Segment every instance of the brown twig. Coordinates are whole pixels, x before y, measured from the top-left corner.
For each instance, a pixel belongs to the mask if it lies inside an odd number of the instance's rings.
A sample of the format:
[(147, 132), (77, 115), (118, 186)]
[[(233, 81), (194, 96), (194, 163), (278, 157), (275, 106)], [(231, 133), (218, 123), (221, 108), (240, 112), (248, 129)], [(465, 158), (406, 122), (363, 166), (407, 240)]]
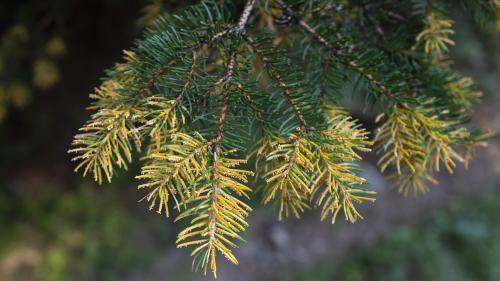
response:
[(295, 116), (299, 123), (301, 127), (306, 128), (306, 122), (301, 112), (293, 100), (288, 86), (283, 79), (270, 62), (268, 58), (264, 55), (262, 51), (258, 49), (253, 40), (248, 35), (243, 35), (244, 40), (246, 41), (248, 45), (264, 64), (266, 70), (271, 77), (277, 82), (279, 87), (282, 91), (282, 94), (292, 108)]
[(190, 68), (186, 82), (184, 84), (182, 89), (180, 93), (176, 98), (173, 104), (173, 106), (177, 105), (185, 94), (190, 84), (195, 70), (197, 56), (196, 58), (196, 51), (193, 51), (193, 61), (190, 67)]
[(153, 74), (144, 87), (137, 92), (141, 95), (144, 95), (147, 91), (150, 96), (151, 94), (151, 89), (156, 82), (162, 78), (163, 74), (164, 74), (175, 64), (176, 60), (171, 60), (168, 64), (160, 68), (156, 71)]

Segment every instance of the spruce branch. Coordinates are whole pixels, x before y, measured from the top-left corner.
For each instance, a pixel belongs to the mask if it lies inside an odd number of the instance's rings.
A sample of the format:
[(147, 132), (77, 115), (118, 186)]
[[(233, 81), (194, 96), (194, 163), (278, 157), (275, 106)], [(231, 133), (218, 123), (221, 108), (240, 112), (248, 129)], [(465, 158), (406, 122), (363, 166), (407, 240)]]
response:
[[(336, 60), (355, 71), (385, 96), (389, 98), (389, 106), (409, 112), (408, 119), (401, 121), (395, 116), (387, 118), (388, 126), (392, 126), (391, 133), (379, 134), (376, 140), (380, 143), (380, 150), (386, 152), (379, 162), (382, 172), (393, 163), (401, 180), (397, 184), (398, 188), (406, 195), (411, 188), (416, 193), (427, 190), (425, 181), (433, 183), (438, 182), (431, 176), (434, 170), (439, 171), (439, 163), (443, 163), (450, 174), (456, 166), (455, 161), (464, 162), (463, 157), (456, 152), (454, 147), (466, 141), (469, 134), (465, 128), (458, 126), (456, 122), (447, 121), (445, 115), (432, 116), (431, 110), (422, 107), (432, 107), (434, 98), (415, 104), (413, 100), (410, 104), (404, 101), (409, 96), (416, 95), (412, 92), (407, 92), (402, 95), (391, 90), (380, 81), (367, 69), (357, 64), (355, 60), (349, 58), (348, 54), (342, 50), (336, 48), (324, 37), (313, 29), (308, 23), (301, 19), (295, 11), (282, 0), (275, 0), (276, 4), (284, 10), (287, 15), (292, 18), (291, 22), (294, 23), (332, 54), (334, 55)], [(451, 23), (443, 21), (434, 24), (417, 36), (417, 41), (426, 40), (426, 53), (430, 52), (431, 47), (440, 57), (441, 51), (437, 48), (445, 48), (443, 42), (454, 44), (449, 39), (441, 38), (443, 34), (450, 34), (454, 32), (447, 30), (442, 31), (442, 27), (451, 28)], [(426, 129), (415, 129), (409, 140), (401, 142), (402, 134), (408, 134), (408, 130), (399, 130), (397, 126), (417, 127)], [(406, 173), (401, 171), (401, 160), (407, 165)], [(394, 145), (392, 150), (388, 149), (387, 142)], [(384, 133), (386, 130), (383, 125), (379, 130)], [(416, 146), (414, 142), (419, 142), (420, 147)], [(443, 120), (434, 120), (441, 117)], [(421, 157), (424, 152), (426, 157)]]
[(371, 151), (372, 142), (368, 140), (368, 132), (362, 129), (357, 128), (357, 124), (355, 120), (342, 110), (334, 107), (328, 106), (326, 110), (331, 117), (328, 129), (317, 132), (316, 137), (326, 144), (317, 147), (316, 176), (312, 183), (313, 188), (311, 199), (316, 199), (315, 206), (321, 208), (321, 220), (325, 219), (330, 213), (332, 216), (331, 222), (334, 223), (339, 212), (342, 209), (346, 220), (352, 223), (356, 222), (358, 218), (363, 220), (363, 216), (357, 211), (356, 204), (360, 204), (364, 202), (375, 202), (375, 192), (365, 189), (363, 186), (366, 180), (356, 175), (356, 162), (362, 158), (358, 155), (358, 151), (365, 152)]
[[(91, 120), (79, 130), (83, 133), (76, 135), (72, 145), (75, 147), (67, 152), (77, 154), (72, 160), (81, 162), (74, 168), (77, 171), (82, 168), (84, 176), (89, 172), (93, 173), (94, 179), (101, 184), (104, 176), (109, 183), (114, 175), (114, 165), (126, 169), (128, 164), (132, 161), (132, 139), (137, 149), (139, 149), (141, 144), (141, 137), (137, 134), (135, 125), (132, 119), (136, 109), (132, 105), (119, 106), (111, 108), (103, 108), (96, 106), (99, 110), (93, 115)], [(104, 101), (110, 99), (121, 99), (122, 97), (118, 91), (121, 86), (118, 82), (110, 80), (97, 89), (93, 97), (100, 101)]]
[[(227, 238), (239, 238), (236, 233), (244, 229), (244, 218), (248, 215), (249, 207), (229, 193), (229, 189), (238, 194), (246, 196), (246, 192), (252, 190), (236, 180), (247, 182), (245, 177), (254, 173), (242, 170), (234, 170), (230, 168), (246, 161), (226, 158), (221, 145), (221, 141), (224, 136), (224, 125), (228, 106), (227, 102), (231, 89), (236, 61), (236, 55), (233, 51), (228, 64), (226, 74), (214, 84), (224, 86), (220, 103), (220, 109), (217, 121), (216, 135), (206, 145), (210, 148), (212, 156), (208, 182), (195, 189), (196, 196), (191, 200), (196, 201), (203, 200), (208, 205), (202, 209), (197, 205), (180, 214), (176, 220), (189, 216), (196, 216), (192, 221), (192, 225), (180, 233), (177, 242), (179, 247), (202, 244), (191, 253), (195, 256), (193, 263), (193, 269), (201, 268), (205, 274), (209, 267), (216, 278), (216, 256), (218, 251), (231, 262), (237, 264), (237, 260), (229, 247), (237, 247)], [(193, 236), (198, 236), (200, 240), (189, 241)], [(195, 223), (201, 219), (204, 221)]]
[[(376, 10), (363, 1), (340, 6), (332, 1), (318, 1), (246, 0), (240, 12), (224, 8), (228, 1), (205, 0), (173, 16), (161, 15), (129, 52), (125, 51), (124, 60), (106, 72), (106, 78), (91, 96), (94, 100), (89, 109), (95, 111), (74, 138), (70, 152), (75, 154), (76, 169), (92, 175), (97, 182), (110, 181), (118, 168), (126, 168), (132, 160), (134, 150), (140, 151), (145, 146), (138, 188), (146, 192), (143, 199), (150, 209), (167, 216), (175, 212), (175, 221), (184, 220), (187, 226), (177, 236), (176, 247), (192, 247), (193, 269), (216, 274), (218, 255), (235, 264), (239, 263), (233, 251), (248, 225), (247, 218), (252, 208), (245, 202), (255, 190), (262, 190), (264, 204), (276, 204), (280, 220), (291, 215), (298, 217), (308, 208), (318, 208), (321, 220), (330, 219), (333, 224), (341, 214), (351, 224), (363, 218), (358, 205), (375, 201), (375, 193), (365, 187), (366, 180), (360, 176), (358, 164), (375, 143), (379, 154), (379, 169), (397, 180), (397, 187), (404, 194), (426, 191), (428, 183), (435, 183), (434, 173), (443, 170), (452, 173), (459, 163), (468, 164), (473, 147), (484, 144), (489, 135), (468, 127), (471, 109), (481, 95), (471, 79), (458, 73), (434, 58), (440, 51), (444, 58), (453, 26), (438, 6), (447, 1), (416, 1), (411, 16), (401, 18), (407, 11), (404, 4), (383, 0)], [(371, 141), (367, 130), (343, 108), (345, 97), (353, 86), (380, 113), (376, 120), (375, 139)], [(489, 5), (473, 11), (488, 18), (497, 12)], [(248, 159), (255, 164), (254, 172), (246, 168)], [(479, 0), (462, 0), (468, 7)], [(272, 15), (282, 12), (278, 19)]]
[(151, 96), (146, 99), (146, 104), (149, 106), (159, 108), (155, 110), (153, 110), (150, 115), (154, 118), (147, 119), (145, 127), (151, 124), (154, 124), (149, 134), (153, 139), (156, 135), (158, 140), (163, 140), (160, 136), (176, 130), (187, 121), (185, 115), (189, 112), (185, 107), (181, 105), (181, 101), (186, 94), (191, 83), (195, 72), (197, 61), (196, 52), (192, 51), (192, 62), (190, 66), (183, 85), (178, 95), (173, 99), (156, 96)]
[[(219, 111), (215, 136), (207, 144), (211, 151), (211, 165), (208, 178), (206, 183), (201, 182), (199, 187), (195, 188), (194, 202), (202, 200), (206, 206), (195, 205), (179, 215), (176, 220), (189, 216), (195, 216), (190, 227), (178, 234), (177, 247), (184, 247), (192, 245), (199, 245), (191, 254), (194, 255), (193, 268), (200, 268), (205, 274), (209, 267), (216, 278), (216, 256), (218, 251), (231, 262), (237, 264), (237, 260), (230, 248), (237, 246), (228, 239), (233, 238), (241, 239), (237, 233), (245, 229), (247, 224), (244, 220), (251, 208), (235, 197), (231, 192), (236, 193), (236, 195), (248, 197), (247, 193), (252, 190), (241, 183), (247, 181), (247, 176), (254, 174), (250, 171), (238, 170), (231, 168), (247, 161), (243, 160), (226, 158), (228, 152), (224, 152), (221, 143), (224, 136), (224, 129), (228, 106), (228, 99), (233, 86), (234, 73), (236, 65), (236, 57), (237, 53), (232, 51), (228, 62), (225, 75), (214, 84), (215, 88), (220, 85), (223, 89), (221, 95)], [(234, 32), (238, 34), (242, 34), (255, 1), (248, 1)], [(199, 240), (190, 240), (194, 237)]]
[(203, 168), (208, 162), (206, 153), (210, 146), (203, 142), (202, 136), (197, 134), (193, 137), (183, 133), (177, 132), (170, 135), (170, 142), (162, 151), (151, 153), (147, 158), (151, 160), (150, 164), (143, 167), (141, 171), (141, 175), (135, 177), (138, 179), (147, 180), (149, 181), (138, 186), (139, 190), (146, 188), (151, 190), (142, 200), (147, 200), (150, 204), (150, 209), (154, 209), (157, 205), (157, 213), (165, 212), (165, 216), (169, 216), (169, 199), (171, 195), (176, 203), (176, 207), (179, 212), (185, 206), (187, 199), (192, 196), (190, 186), (194, 184), (203, 172)]

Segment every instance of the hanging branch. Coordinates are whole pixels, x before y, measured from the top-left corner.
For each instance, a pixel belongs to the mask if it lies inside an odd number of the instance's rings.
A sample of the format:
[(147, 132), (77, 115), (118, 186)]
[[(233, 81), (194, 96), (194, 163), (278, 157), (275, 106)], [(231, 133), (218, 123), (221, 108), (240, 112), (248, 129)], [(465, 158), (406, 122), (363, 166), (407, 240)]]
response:
[[(404, 19), (399, 15), (408, 10), (402, 3), (373, 0), (381, 3), (381, 9), (369, 9), (361, 1), (359, 9), (344, 8), (325, 1), (293, 1), (293, 8), (283, 0), (263, 1), (247, 0), (235, 21), (231, 9), (225, 9), (229, 1), (204, 0), (174, 16), (162, 16), (124, 56), (125, 60), (107, 71), (104, 82), (91, 94), (93, 115), (74, 138), (70, 152), (75, 154), (76, 169), (92, 175), (97, 182), (110, 181), (118, 168), (126, 169), (133, 157), (133, 152), (146, 144), (139, 180), (149, 208), (167, 216), (176, 211), (175, 221), (185, 220), (187, 225), (178, 235), (176, 244), (179, 248), (192, 247), (193, 269), (216, 274), (218, 254), (234, 264), (239, 263), (233, 251), (248, 225), (247, 217), (252, 209), (244, 202), (254, 190), (263, 190), (262, 202), (276, 204), (280, 221), (290, 215), (300, 217), (307, 208), (319, 208), (321, 220), (330, 219), (333, 224), (341, 214), (351, 224), (364, 217), (358, 209), (359, 204), (375, 201), (374, 192), (364, 188), (366, 180), (358, 175), (358, 164), (373, 145), (367, 130), (342, 107), (343, 95), (356, 78), (365, 81), (373, 100), (384, 107), (378, 117), (375, 140), (381, 152), (378, 165), (381, 172), (391, 172), (403, 194), (428, 190), (427, 183), (435, 182), (433, 173), (442, 169), (452, 172), (460, 162), (467, 164), (474, 146), (484, 143), (488, 135), (465, 127), (472, 106), (481, 94), (471, 79), (455, 72), (433, 59), (438, 52), (445, 53), (453, 26), (446, 18), (445, 12), (426, 6), (428, 11), (420, 11), (421, 5), (413, 6), (412, 16)], [(466, 4), (467, 10), (483, 18), (494, 18), (500, 15), (495, 7)], [(275, 32), (275, 25), (294, 24), (299, 34)], [(282, 16), (273, 22), (268, 7), (269, 2), (281, 8)], [(395, 19), (401, 25), (396, 29), (378, 30)], [(247, 159), (252, 159), (257, 175), (245, 168)], [(337, 23), (345, 25), (341, 32), (322, 32), (334, 29)], [(375, 26), (367, 34), (368, 26), (362, 20), (367, 17)], [(328, 17), (322, 9), (335, 9), (335, 17)], [(305, 12), (303, 18), (295, 10)], [(251, 176), (253, 185), (247, 185)]]
[[(191, 225), (179, 234), (177, 241), (179, 247), (185, 247), (191, 245), (199, 245), (191, 254), (194, 255), (193, 266), (196, 269), (200, 268), (205, 274), (209, 267), (216, 278), (216, 256), (218, 251), (234, 264), (238, 263), (230, 248), (236, 246), (228, 239), (233, 238), (241, 239), (236, 233), (245, 229), (246, 225), (244, 220), (251, 208), (232, 195), (231, 191), (241, 196), (245, 196), (251, 189), (241, 183), (247, 181), (247, 176), (254, 174), (248, 171), (233, 169), (234, 166), (245, 162), (245, 160), (225, 158), (228, 153), (223, 151), (221, 142), (224, 137), (224, 129), (228, 106), (228, 101), (235, 73), (236, 63), (236, 52), (232, 50), (225, 74), (213, 86), (223, 86), (220, 102), (220, 108), (218, 116), (215, 136), (206, 144), (211, 148), (211, 165), (209, 173), (205, 173), (208, 177), (206, 183), (200, 182), (198, 187), (193, 191), (197, 195), (190, 201), (195, 202), (207, 202), (201, 205), (196, 204), (179, 215), (176, 220), (190, 216), (194, 218)], [(243, 34), (245, 30), (245, 25), (249, 17), (255, 1), (248, 1), (238, 23), (232, 31), (236, 34)]]

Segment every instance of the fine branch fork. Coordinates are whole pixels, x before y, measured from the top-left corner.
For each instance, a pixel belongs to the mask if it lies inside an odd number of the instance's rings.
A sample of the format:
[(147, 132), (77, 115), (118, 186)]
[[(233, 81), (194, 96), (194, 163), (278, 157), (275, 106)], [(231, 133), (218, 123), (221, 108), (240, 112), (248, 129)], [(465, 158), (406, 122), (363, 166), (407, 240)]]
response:
[[(177, 247), (192, 247), (193, 269), (216, 274), (216, 257), (220, 254), (234, 264), (238, 263), (233, 251), (248, 225), (246, 219), (251, 210), (250, 195), (258, 193), (264, 204), (272, 203), (276, 207), (279, 220), (292, 215), (298, 218), (308, 208), (319, 208), (321, 220), (328, 219), (333, 223), (340, 213), (351, 223), (363, 218), (357, 208), (360, 203), (375, 201), (375, 192), (368, 190), (356, 164), (375, 146), (380, 170), (393, 179), (395, 187), (404, 195), (424, 192), (437, 181), (433, 175), (443, 169), (451, 174), (459, 163), (468, 164), (474, 147), (484, 144), (489, 135), (469, 125), (471, 111), (481, 94), (471, 79), (452, 69), (447, 48), (453, 44), (453, 23), (446, 11), (456, 1), (394, 0), (355, 1), (337, 0), (258, 0), (240, 1), (205, 0), (174, 15), (159, 16), (153, 27), (147, 29), (131, 50), (124, 51), (123, 61), (108, 70), (104, 81), (90, 96), (94, 101), (89, 109), (95, 112), (75, 137), (70, 151), (84, 175), (91, 174), (97, 182), (111, 181), (118, 168), (127, 169), (135, 151), (143, 151), (139, 186), (150, 209), (166, 215), (176, 211), (175, 221), (182, 220), (187, 224), (177, 237)], [(345, 105), (345, 95), (361, 93), (367, 105), (377, 113), (373, 138)], [(500, 17), (498, 2), (486, 0), (461, 0), (465, 13), (470, 12), (482, 26)]]

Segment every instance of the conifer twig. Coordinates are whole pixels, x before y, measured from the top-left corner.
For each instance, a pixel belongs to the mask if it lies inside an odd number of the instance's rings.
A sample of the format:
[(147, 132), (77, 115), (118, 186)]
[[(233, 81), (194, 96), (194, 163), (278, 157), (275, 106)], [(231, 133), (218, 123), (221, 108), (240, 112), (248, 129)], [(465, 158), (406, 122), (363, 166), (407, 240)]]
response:
[(190, 69), (188, 73), (187, 78), (179, 95), (177, 96), (172, 105), (173, 106), (177, 105), (181, 100), (187, 91), (188, 88), (190, 84), (195, 71), (196, 66), (196, 62), (197, 58), (196, 55), (196, 51), (193, 51), (193, 61), (190, 67)]
[(172, 60), (164, 66), (155, 71), (144, 87), (139, 90), (138, 93), (143, 96), (145, 92), (149, 93), (151, 88), (155, 83), (156, 81), (160, 80), (163, 74), (165, 73), (175, 64), (176, 60)]
[(288, 87), (281, 76), (272, 65), (269, 60), (255, 44), (253, 40), (248, 35), (243, 35), (244, 39), (256, 55), (261, 59), (264, 64), (265, 68), (270, 76), (277, 82), (279, 87), (282, 89), (282, 93), (285, 98), (289, 104), (292, 108), (295, 116), (299, 123), (301, 128), (306, 128), (306, 122), (301, 112), (297, 106), (294, 102), (292, 98)]
[[(219, 144), (223, 136), (223, 132), (224, 122), (226, 114), (227, 108), (227, 101), (229, 94), (230, 90), (230, 86), (226, 86), (228, 87), (223, 91), (221, 102), (221, 108), (218, 119), (218, 123), (217, 132), (215, 138), (212, 140), (215, 145), (216, 143), (216, 150), (219, 149)], [(236, 26), (234, 31), (237, 33), (243, 33), (248, 20), (256, 1), (254, 0), (248, 0)], [(232, 52), (230, 60), (227, 67), (227, 71), (225, 75), (214, 84), (217, 85), (224, 83), (230, 84), (233, 78), (234, 70), (236, 63), (236, 52)]]
[(244, 31), (246, 24), (247, 23), (252, 10), (255, 4), (256, 0), (248, 0), (238, 22), (237, 27), (236, 27), (238, 32), (240, 32)]
[(375, 86), (385, 95), (389, 97), (395, 97), (396, 95), (385, 87), (382, 83), (374, 78), (372, 74), (368, 73), (362, 69), (358, 67), (356, 63), (352, 60), (344, 59), (343, 56), (345, 55), (343, 51), (336, 48), (325, 38), (313, 29), (308, 23), (301, 19), (295, 11), (282, 0), (274, 0), (281, 8), (285, 10), (287, 14), (293, 18), (293, 22), (297, 23), (299, 27), (300, 27), (307, 33), (326, 48), (332, 53), (337, 56), (340, 61), (345, 65), (353, 69), (357, 72), (364, 78)]
[[(219, 163), (219, 158), (222, 151), (221, 145), (220, 143), (224, 135), (224, 127), (226, 114), (228, 106), (227, 102), (229, 95), (233, 78), (235, 65), (236, 65), (236, 53), (235, 51), (231, 53), (230, 60), (228, 64), (226, 74), (215, 83), (215, 85), (226, 83), (226, 87), (223, 91), (220, 104), (221, 106), (217, 122), (218, 123), (215, 136), (209, 143), (209, 145), (214, 145), (212, 168), (212, 177), (215, 181), (212, 188), (213, 190), (211, 196), (211, 205), (216, 207), (218, 203), (218, 198), (221, 191), (217, 178), (217, 166)], [(217, 223), (217, 210), (213, 207), (209, 212), (209, 218), (210, 223), (208, 231), (209, 239), (208, 237), (209, 249), (210, 253), (214, 251), (214, 246), (213, 244), (216, 239)], [(243, 33), (252, 9), (255, 3), (255, 0), (249, 0), (246, 5), (237, 25), (234, 31), (238, 33)], [(215, 275), (215, 264), (214, 264), (212, 269)], [(213, 259), (215, 254), (212, 254)]]

